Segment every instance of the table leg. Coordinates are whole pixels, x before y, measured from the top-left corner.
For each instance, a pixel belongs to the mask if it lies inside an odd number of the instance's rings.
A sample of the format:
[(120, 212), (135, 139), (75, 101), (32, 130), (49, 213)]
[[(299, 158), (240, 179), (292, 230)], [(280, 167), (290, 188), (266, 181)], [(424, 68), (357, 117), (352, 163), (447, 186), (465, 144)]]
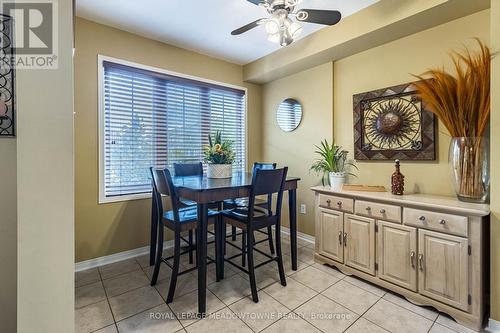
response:
[(156, 204), (156, 196), (153, 192), (152, 197), (151, 219), (150, 234), (150, 266), (153, 266), (155, 263), (156, 247), (158, 232), (158, 222)]
[(290, 230), (291, 255), (292, 266), (292, 270), (297, 271), (297, 228), (296, 205), (296, 189), (291, 189), (288, 191), (289, 203)]
[(198, 204), (198, 217), (197, 236), (197, 240), (196, 244), (197, 248), (198, 283), (198, 309), (199, 315), (203, 317), (206, 311), (206, 269), (207, 247), (207, 239), (208, 217), (208, 204)]

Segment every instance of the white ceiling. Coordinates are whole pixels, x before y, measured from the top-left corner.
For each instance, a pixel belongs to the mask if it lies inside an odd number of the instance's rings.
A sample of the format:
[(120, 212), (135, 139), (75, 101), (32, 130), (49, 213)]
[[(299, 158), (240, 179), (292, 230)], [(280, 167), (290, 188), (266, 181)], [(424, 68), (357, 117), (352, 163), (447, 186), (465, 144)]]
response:
[[(240, 64), (246, 64), (273, 52), (281, 47), (276, 44), (267, 41), (264, 27), (260, 26), (240, 36), (230, 36), (231, 31), (250, 22), (267, 16), (267, 11), (245, 0), (77, 0), (77, 15), (90, 20), (194, 51)], [(344, 17), (352, 14), (378, 1), (379, 0), (302, 0), (301, 8), (340, 10)], [(303, 23), (304, 30), (300, 36), (303, 37), (325, 27), (317, 24)]]

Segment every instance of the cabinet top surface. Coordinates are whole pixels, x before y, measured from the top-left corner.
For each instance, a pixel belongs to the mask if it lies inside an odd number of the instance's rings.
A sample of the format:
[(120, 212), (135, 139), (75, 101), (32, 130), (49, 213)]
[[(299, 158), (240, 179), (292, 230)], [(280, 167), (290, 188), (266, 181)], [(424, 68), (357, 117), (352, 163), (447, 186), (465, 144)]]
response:
[(334, 191), (330, 187), (322, 186), (316, 186), (311, 188), (314, 191), (329, 194), (360, 199), (383, 201), (385, 202), (399, 204), (403, 206), (416, 206), (424, 208), (439, 209), (444, 209), (468, 215), (485, 216), (490, 213), (490, 208), (488, 204), (479, 204), (463, 202), (454, 197), (448, 196), (443, 196), (424, 194), (416, 194), (394, 195), (389, 192), (374, 192), (346, 191), (342, 190), (338, 191)]

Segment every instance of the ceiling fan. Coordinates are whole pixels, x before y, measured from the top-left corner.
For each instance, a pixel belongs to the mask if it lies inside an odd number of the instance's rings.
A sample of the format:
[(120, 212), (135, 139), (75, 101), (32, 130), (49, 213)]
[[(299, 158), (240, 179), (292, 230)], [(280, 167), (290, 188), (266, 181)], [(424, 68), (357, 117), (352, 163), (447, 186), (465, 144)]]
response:
[[(302, 29), (300, 22), (306, 22), (327, 25), (334, 25), (338, 23), (342, 17), (340, 12), (335, 10), (299, 9), (297, 7), (303, 0), (246, 0), (267, 10), (271, 17), (259, 19), (241, 27), (231, 32), (232, 35), (239, 35), (248, 31), (260, 25), (264, 25), (268, 36), (268, 40), (272, 42), (278, 43), (282, 46), (286, 46), (292, 43), (297, 36), (301, 33)], [(296, 21), (292, 20), (290, 17), (296, 18)]]

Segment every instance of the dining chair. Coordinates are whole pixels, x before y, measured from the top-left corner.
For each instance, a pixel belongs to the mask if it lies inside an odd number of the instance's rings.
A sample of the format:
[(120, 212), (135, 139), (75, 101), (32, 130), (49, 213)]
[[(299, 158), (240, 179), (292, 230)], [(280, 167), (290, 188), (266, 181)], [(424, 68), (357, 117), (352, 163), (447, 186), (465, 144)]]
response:
[[(236, 199), (229, 199), (224, 201), (224, 209), (229, 209), (239, 207), (248, 207), (248, 198), (238, 198)], [(263, 239), (256, 242), (258, 244), (264, 242), (268, 242), (271, 254), (275, 253), (273, 242), (272, 229), (270, 226), (265, 230), (259, 230), (257, 231), (268, 236)], [(268, 195), (267, 199), (255, 198), (255, 207), (261, 207), (266, 209), (272, 213), (272, 195)], [(255, 162), (253, 166), (253, 170), (260, 169), (265, 170), (269, 170), (276, 169), (276, 163), (263, 163)], [(242, 236), (242, 247), (245, 247), (245, 240), (246, 242), (245, 232), (243, 231), (239, 234), (236, 232), (236, 228), (233, 225), (231, 235), (226, 237), (231, 237), (234, 242), (237, 235), (243, 235)], [(245, 258), (243, 255), (242, 260), (242, 265), (245, 266)]]
[[(186, 251), (181, 252), (181, 248), (180, 244), (181, 240), (186, 241), (181, 235), (181, 232), (197, 230), (197, 206), (181, 207), (180, 203), (180, 199), (173, 184), (172, 178), (169, 169), (165, 170), (150, 168), (150, 170), (153, 180), (154, 191), (153, 192), (156, 196), (156, 205), (159, 229), (157, 247), (156, 260), (153, 275), (151, 281), (152, 286), (157, 283), (160, 267), (162, 262), (171, 268), (172, 272), (168, 294), (166, 302), (171, 303), (173, 299), (175, 291), (178, 276), (188, 273), (198, 268), (196, 266), (180, 271), (180, 256), (189, 252), (191, 248)], [(163, 228), (168, 228), (174, 232), (174, 255), (167, 257), (163, 257), (163, 249), (164, 235)], [(208, 210), (209, 224), (215, 224), (219, 219), (219, 211)], [(162, 195), (170, 197), (172, 209), (168, 211), (164, 211), (161, 197)], [(223, 237), (221, 232), (215, 232), (215, 242), (217, 246), (223, 243), (218, 239)], [(207, 256), (204, 260), (208, 260), (209, 264), (217, 261)], [(216, 255), (220, 255), (219, 247), (217, 248)], [(173, 264), (168, 263), (173, 258)]]
[[(232, 246), (240, 250), (242, 252), (223, 259), (227, 262), (248, 274), (252, 293), (252, 298), (254, 302), (258, 302), (258, 298), (255, 275), (255, 269), (272, 262), (277, 262), (281, 285), (286, 286), (286, 280), (284, 271), (280, 237), (275, 237), (275, 255), (266, 253), (254, 247), (255, 242), (254, 235), (254, 231), (274, 226), (276, 234), (280, 236), (281, 216), (281, 208), (284, 188), (288, 167), (278, 169), (263, 169), (255, 168), (253, 171), (252, 184), (248, 200), (248, 206), (244, 207), (239, 206), (231, 209), (221, 211), (222, 221), (221, 229), (225, 231), (225, 224), (227, 223), (243, 230), (246, 238), (245, 246), (239, 247), (231, 242), (227, 241), (225, 237), (219, 237), (219, 241)], [(256, 196), (266, 195), (270, 196), (277, 193), (276, 207), (273, 211), (255, 206)], [(248, 270), (231, 260), (240, 256), (247, 256), (248, 266)], [(253, 256), (254, 250), (269, 259), (254, 266)], [(220, 277), (223, 278), (223, 272), (220, 272)], [(222, 243), (218, 248), (222, 248)]]

